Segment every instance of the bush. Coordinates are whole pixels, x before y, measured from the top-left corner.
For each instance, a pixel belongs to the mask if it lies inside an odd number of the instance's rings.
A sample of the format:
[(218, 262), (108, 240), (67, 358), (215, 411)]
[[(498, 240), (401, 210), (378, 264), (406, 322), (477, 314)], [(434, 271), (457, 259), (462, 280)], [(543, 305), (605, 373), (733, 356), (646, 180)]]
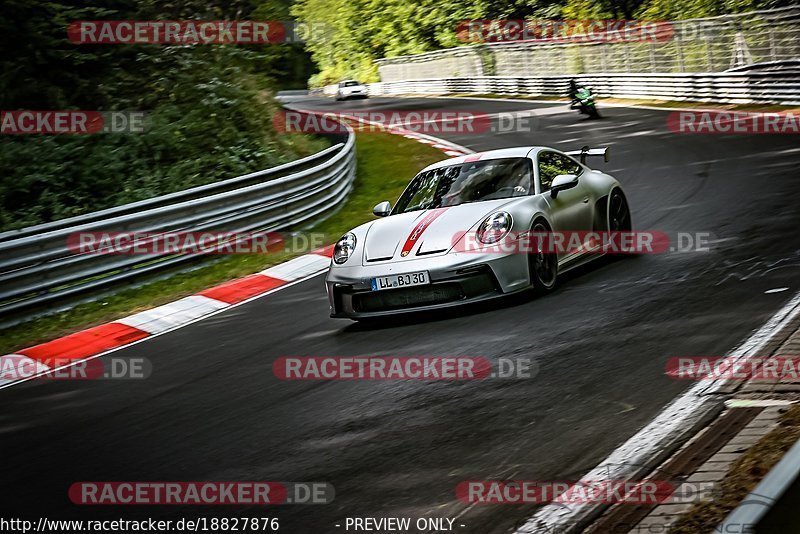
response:
[[(6, 135), (0, 144), (0, 230), (7, 230), (81, 214), (243, 174), (295, 159), (328, 146), (325, 141), (300, 135), (277, 135), (270, 120), (279, 105), (271, 98), (269, 73), (260, 69), (275, 60), (275, 48), (210, 45), (169, 46), (151, 45), (73, 45), (66, 40), (66, 28), (70, 21), (106, 19), (190, 18), (185, 12), (190, 6), (160, 8), (161, 2), (138, 1), (130, 11), (80, 7), (78, 3), (31, 0), (12, 0), (0, 26), (3, 42), (2, 110), (29, 109), (137, 110), (147, 112), (146, 133), (116, 133), (85, 135)], [(235, 18), (231, 14), (215, 8), (205, 19)], [(225, 9), (242, 9), (236, 1)], [(19, 50), (7, 48), (15, 42)]]

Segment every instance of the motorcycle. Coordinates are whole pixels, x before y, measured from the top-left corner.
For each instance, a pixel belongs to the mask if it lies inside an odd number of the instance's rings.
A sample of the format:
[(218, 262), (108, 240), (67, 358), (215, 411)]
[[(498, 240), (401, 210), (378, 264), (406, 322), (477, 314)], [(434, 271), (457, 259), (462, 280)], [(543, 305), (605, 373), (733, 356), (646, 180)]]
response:
[(580, 87), (575, 94), (574, 100), (572, 102), (572, 109), (578, 109), (579, 113), (588, 115), (592, 119), (599, 119), (601, 117), (595, 103), (594, 96), (589, 88)]

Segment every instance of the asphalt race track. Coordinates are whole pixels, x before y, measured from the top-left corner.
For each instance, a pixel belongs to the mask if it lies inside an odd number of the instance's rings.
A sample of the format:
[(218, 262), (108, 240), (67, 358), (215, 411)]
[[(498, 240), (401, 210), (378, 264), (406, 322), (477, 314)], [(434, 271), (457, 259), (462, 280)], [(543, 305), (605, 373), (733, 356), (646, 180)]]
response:
[[(180, 517), (249, 515), (279, 517), (283, 533), (344, 532), (337, 524), (353, 516), (458, 517), (456, 532), (506, 533), (532, 515), (532, 506), (497, 505), (468, 507), (456, 499), (455, 487), (462, 480), (500, 478), (557, 480), (578, 479), (655, 416), (661, 408), (691, 384), (665, 377), (665, 360), (676, 355), (724, 355), (774, 314), (800, 287), (800, 241), (796, 203), (800, 190), (800, 148), (794, 135), (688, 135), (669, 132), (665, 111), (601, 107), (605, 119), (590, 122), (558, 105), (506, 101), (378, 98), (344, 103), (308, 98), (294, 104), (319, 109), (454, 109), (496, 112), (535, 109), (543, 111), (531, 132), (441, 135), (476, 151), (519, 145), (547, 145), (566, 150), (589, 146), (611, 146), (611, 162), (588, 162), (619, 178), (627, 192), (636, 229), (712, 233), (711, 251), (647, 255), (601, 262), (568, 275), (553, 294), (538, 299), (520, 298), (484, 309), (470, 309), (391, 325), (367, 326), (330, 318), (321, 275), (154, 339), (120, 350), (119, 355), (150, 358), (154, 370), (147, 381), (32, 381), (0, 391), (3, 505), (10, 515), (51, 518)], [(328, 481), (337, 489), (334, 504), (313, 506), (289, 505), (265, 509), (74, 506), (66, 496), (73, 481), (235, 480)], [(323, 382), (280, 381), (272, 375), (272, 361), (287, 356), (419, 355), (533, 358), (536, 375), (527, 380)]]

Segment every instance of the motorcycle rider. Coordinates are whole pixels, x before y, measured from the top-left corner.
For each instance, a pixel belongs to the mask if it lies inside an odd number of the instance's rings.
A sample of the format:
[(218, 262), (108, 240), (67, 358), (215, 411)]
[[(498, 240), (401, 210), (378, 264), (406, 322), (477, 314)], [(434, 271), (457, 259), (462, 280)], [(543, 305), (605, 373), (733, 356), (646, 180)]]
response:
[[(570, 109), (578, 109), (582, 113), (588, 114), (590, 118), (600, 118), (599, 112), (597, 110), (593, 100), (593, 96), (590, 89), (582, 85), (579, 86), (574, 79), (571, 79), (569, 89)], [(584, 104), (586, 100), (590, 101), (588, 105)]]
[(578, 88), (575, 80), (571, 79), (569, 83), (569, 91), (568, 95), (571, 101), (570, 105), (570, 109), (575, 109), (578, 102), (577, 98)]

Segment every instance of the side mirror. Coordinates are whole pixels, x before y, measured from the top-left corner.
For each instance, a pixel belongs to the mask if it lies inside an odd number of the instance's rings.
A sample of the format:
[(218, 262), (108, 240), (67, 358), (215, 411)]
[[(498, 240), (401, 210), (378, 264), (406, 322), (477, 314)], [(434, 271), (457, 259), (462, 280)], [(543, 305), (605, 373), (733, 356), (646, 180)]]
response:
[(373, 210), (373, 214), (379, 217), (383, 217), (388, 216), (391, 210), (391, 205), (389, 201), (384, 201), (374, 206)]
[(555, 177), (551, 185), (550, 193), (552, 198), (556, 198), (559, 192), (565, 190), (578, 186), (578, 177), (574, 174), (565, 174), (563, 175), (559, 175)]

